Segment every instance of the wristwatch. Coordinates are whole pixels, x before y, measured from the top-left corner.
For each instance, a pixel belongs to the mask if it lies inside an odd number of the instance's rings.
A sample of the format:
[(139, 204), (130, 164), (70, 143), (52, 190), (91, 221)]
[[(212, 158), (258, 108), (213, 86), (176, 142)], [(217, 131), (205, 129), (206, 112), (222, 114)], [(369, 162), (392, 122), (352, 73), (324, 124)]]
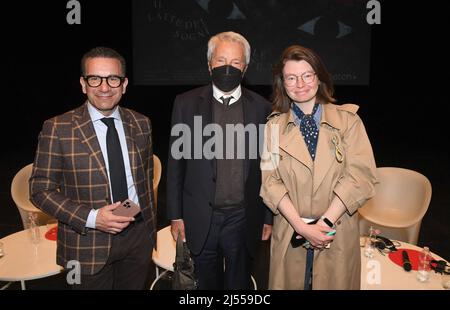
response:
[(334, 224), (327, 218), (323, 216), (321, 216), (320, 219), (331, 228), (335, 227), (334, 226)]

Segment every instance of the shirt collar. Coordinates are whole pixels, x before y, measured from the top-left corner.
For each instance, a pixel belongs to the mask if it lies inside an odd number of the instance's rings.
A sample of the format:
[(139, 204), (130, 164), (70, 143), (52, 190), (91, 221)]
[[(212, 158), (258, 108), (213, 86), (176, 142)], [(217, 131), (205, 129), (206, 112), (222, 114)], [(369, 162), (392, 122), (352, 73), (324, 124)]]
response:
[[(319, 104), (318, 108), (316, 112), (313, 116), (315, 122), (317, 127), (319, 128), (321, 118), (322, 114), (322, 104)], [(291, 114), (293, 118), (295, 125), (300, 126), (300, 120), (298, 117), (291, 108)], [(291, 103), (294, 104), (296, 103)]]
[[(101, 113), (88, 101), (87, 104), (89, 114), (91, 118), (92, 122), (95, 122), (102, 119), (103, 118), (105, 118), (105, 116)], [(107, 117), (113, 118), (117, 120), (121, 121), (121, 117), (119, 111), (118, 106), (116, 106), (112, 114), (109, 116)]]
[(225, 94), (218, 88), (213, 84), (212, 83), (213, 91), (213, 97), (218, 101), (222, 103), (222, 100), (220, 99), (222, 96), (226, 98), (231, 96), (233, 97), (230, 101), (230, 105), (234, 103), (240, 99), (242, 92), (241, 85), (240, 85), (230, 94)]

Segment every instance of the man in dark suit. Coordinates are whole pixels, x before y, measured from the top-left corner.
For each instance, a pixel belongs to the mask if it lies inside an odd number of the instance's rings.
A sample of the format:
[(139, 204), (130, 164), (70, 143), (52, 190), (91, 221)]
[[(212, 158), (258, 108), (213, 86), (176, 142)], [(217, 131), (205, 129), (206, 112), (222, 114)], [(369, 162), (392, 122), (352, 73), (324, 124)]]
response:
[(263, 126), (271, 109), (270, 103), (259, 95), (242, 87), (240, 83), (250, 60), (250, 46), (246, 39), (233, 31), (214, 35), (208, 42), (207, 58), (212, 80), (212, 84), (189, 91), (176, 97), (174, 104), (172, 118), (172, 129), (169, 150), (167, 188), (167, 214), (171, 222), (172, 235), (176, 239), (179, 233), (185, 238), (194, 257), (195, 269), (199, 282), (199, 289), (249, 289), (251, 282), (251, 259), (255, 254), (260, 239), (268, 240), (271, 230), (271, 215), (259, 196), (261, 177), (259, 165), (260, 159), (258, 151), (263, 133)]
[[(65, 268), (75, 266), (70, 261), (78, 262), (81, 267), (81, 283), (71, 283), (74, 289), (143, 289), (145, 283), (155, 239), (155, 219), (154, 196), (152, 183), (153, 171), (151, 124), (148, 118), (134, 111), (119, 107), (119, 102), (127, 87), (125, 60), (120, 54), (109, 48), (99, 47), (91, 50), (84, 55), (81, 62), (82, 75), (80, 79), (82, 90), (87, 96), (87, 101), (81, 106), (73, 110), (45, 121), (40, 135), (30, 183), (30, 196), (33, 203), (45, 212), (58, 220), (57, 263)], [(117, 216), (112, 212), (127, 198), (139, 205), (141, 212), (133, 217)]]

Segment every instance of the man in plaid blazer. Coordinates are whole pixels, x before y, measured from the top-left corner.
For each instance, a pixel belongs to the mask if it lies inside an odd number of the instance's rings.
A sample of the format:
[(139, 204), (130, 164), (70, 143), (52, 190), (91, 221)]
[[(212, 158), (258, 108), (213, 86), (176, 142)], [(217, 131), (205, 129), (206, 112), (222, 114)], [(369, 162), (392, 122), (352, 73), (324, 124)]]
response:
[[(126, 89), (128, 81), (125, 75), (125, 61), (122, 56), (110, 48), (99, 47), (91, 50), (83, 56), (81, 64), (82, 75), (80, 81), (83, 91), (87, 96), (86, 103), (73, 110), (45, 121), (40, 135), (30, 183), (30, 196), (33, 203), (48, 214), (58, 219), (57, 263), (66, 268), (69, 261), (74, 260), (81, 264), (81, 282), (72, 286), (76, 289), (139, 289), (144, 288), (151, 258), (152, 249), (155, 243), (156, 221), (152, 181), (153, 171), (151, 128), (150, 119), (134, 111), (119, 107), (119, 102)], [(126, 181), (125, 195), (140, 206), (141, 212), (133, 218), (113, 215), (113, 211), (122, 203), (113, 199), (109, 167), (111, 167), (108, 157), (106, 137), (109, 128), (104, 121), (105, 117), (112, 118), (119, 137), (123, 158)]]

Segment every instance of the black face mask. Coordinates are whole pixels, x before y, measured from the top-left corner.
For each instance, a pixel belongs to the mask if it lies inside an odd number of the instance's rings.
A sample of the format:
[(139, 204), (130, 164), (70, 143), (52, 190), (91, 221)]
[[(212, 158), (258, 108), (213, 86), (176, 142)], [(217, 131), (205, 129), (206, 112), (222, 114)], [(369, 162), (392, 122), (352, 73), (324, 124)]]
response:
[(211, 76), (213, 84), (217, 87), (224, 92), (228, 92), (236, 88), (241, 82), (243, 76), (242, 71), (230, 65), (223, 65), (225, 66), (216, 67), (211, 70)]

